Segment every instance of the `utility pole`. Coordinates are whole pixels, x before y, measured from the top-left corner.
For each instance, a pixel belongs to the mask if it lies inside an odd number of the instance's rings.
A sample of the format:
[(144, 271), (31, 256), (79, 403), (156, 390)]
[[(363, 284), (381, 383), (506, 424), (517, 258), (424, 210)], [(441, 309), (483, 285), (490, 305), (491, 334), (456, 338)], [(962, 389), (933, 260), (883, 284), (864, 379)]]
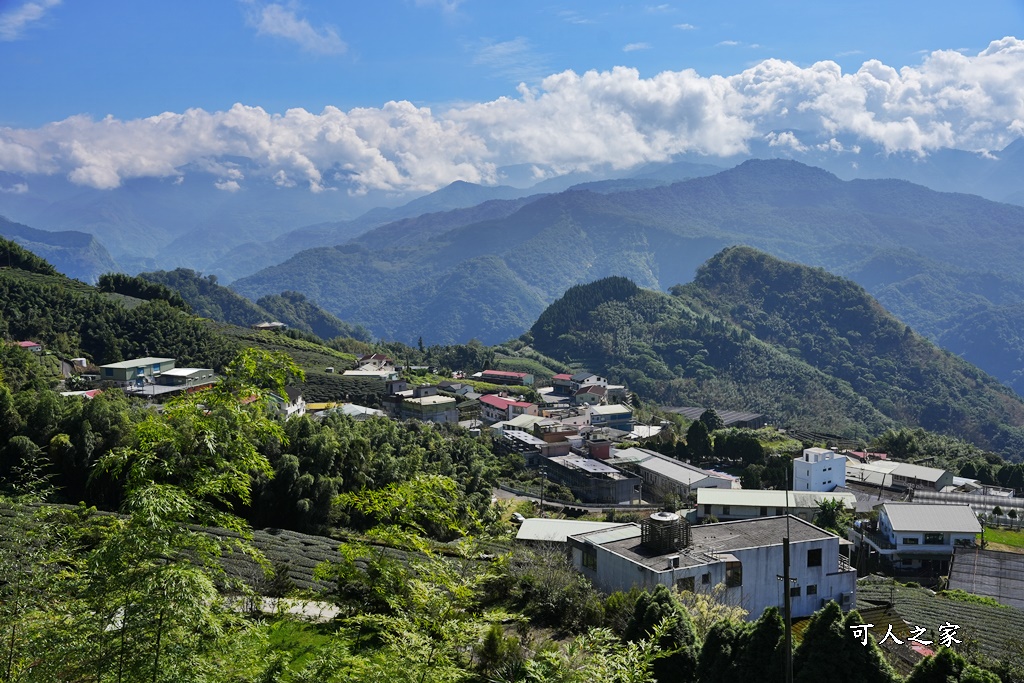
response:
[(784, 567), (783, 578), (785, 633), (785, 650), (786, 654), (785, 667), (785, 683), (793, 683), (792, 627), (791, 598), (790, 585), (791, 581), (790, 574), (790, 553), (789, 522), (787, 513), (787, 536), (783, 540), (783, 557)]
[(540, 467), (541, 477), (541, 497), (540, 516), (544, 518), (544, 497), (546, 478), (546, 469), (543, 465)]
[(790, 523), (789, 492), (791, 485), (792, 462), (787, 475), (786, 502), (786, 536), (783, 540), (783, 555), (784, 569), (783, 573), (784, 595), (785, 644), (786, 661), (785, 668), (785, 683), (793, 683), (792, 621), (790, 583)]

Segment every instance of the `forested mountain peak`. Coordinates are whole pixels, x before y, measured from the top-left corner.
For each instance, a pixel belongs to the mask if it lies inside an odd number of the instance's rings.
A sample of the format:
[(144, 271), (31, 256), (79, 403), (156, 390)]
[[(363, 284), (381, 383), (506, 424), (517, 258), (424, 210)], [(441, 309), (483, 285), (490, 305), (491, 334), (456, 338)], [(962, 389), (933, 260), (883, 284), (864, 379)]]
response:
[(825, 271), (781, 260), (749, 247), (723, 249), (700, 268), (694, 283), (673, 288), (673, 296), (642, 289), (621, 278), (611, 278), (573, 288), (541, 314), (532, 331), (537, 350), (565, 363), (578, 363), (628, 385), (643, 396), (668, 404), (711, 405), (721, 408), (763, 412), (779, 424), (853, 436), (867, 436), (891, 426), (916, 426), (966, 438), (979, 445), (1015, 458), (1024, 435), (1024, 401), (973, 365), (934, 346), (886, 311), (860, 286)]

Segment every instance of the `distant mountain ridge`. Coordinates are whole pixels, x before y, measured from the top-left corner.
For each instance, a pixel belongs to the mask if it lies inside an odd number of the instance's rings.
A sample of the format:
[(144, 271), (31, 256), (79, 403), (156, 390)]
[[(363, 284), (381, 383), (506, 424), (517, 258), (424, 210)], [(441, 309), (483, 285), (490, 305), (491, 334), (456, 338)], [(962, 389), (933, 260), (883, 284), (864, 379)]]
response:
[[(818, 266), (860, 280), (899, 317), (907, 317), (937, 340), (954, 321), (980, 310), (1024, 300), (1024, 277), (1017, 266), (1024, 256), (1024, 207), (996, 203), (976, 196), (938, 192), (901, 180), (841, 180), (829, 172), (789, 160), (749, 161), (727, 171), (674, 184), (605, 194), (575, 190), (539, 197), (507, 215), (468, 224), (453, 219), (454, 228), (443, 232), (445, 214), (434, 214), (429, 240), (415, 235), (415, 223), (387, 226), (388, 237), (374, 244), (375, 230), (342, 247), (302, 251), (289, 261), (233, 283), (235, 289), (253, 298), (284, 289), (305, 292), (339, 317), (364, 324), (377, 336), (412, 342), (421, 334), (428, 342), (466, 341), (473, 336), (489, 344), (520, 335), (548, 304), (573, 285), (611, 275), (627, 276), (642, 286), (661, 290), (691, 280), (698, 266), (725, 246), (744, 243), (781, 258)], [(887, 255), (897, 253), (924, 276), (905, 279)], [(971, 282), (973, 289), (956, 291)]]
[[(984, 154), (957, 150), (934, 150), (924, 157), (910, 153), (893, 153), (852, 138), (821, 138), (808, 131), (781, 130), (750, 142), (746, 154), (723, 158), (689, 154), (629, 169), (595, 168), (537, 181), (532, 163), (499, 168), (497, 174), (507, 185), (483, 186), (458, 181), (424, 196), (381, 191), (349, 194), (348, 171), (339, 167), (321, 169), (320, 191), (314, 192), (305, 184), (267, 175), (257, 160), (227, 155), (183, 166), (171, 176), (126, 179), (118, 188), (103, 190), (76, 185), (63, 176), (27, 175), (0, 171), (0, 216), (47, 231), (77, 230), (96, 235), (126, 272), (184, 267), (216, 273), (228, 282), (281, 261), (302, 249), (339, 244), (375, 226), (428, 213), (466, 207), (486, 201), (560, 192), (581, 184), (593, 192), (607, 192), (665, 184), (712, 174), (750, 159), (789, 159), (824, 168), (842, 178), (901, 178), (941, 191), (972, 192), (996, 201), (1024, 204), (1024, 140), (1019, 139), (1002, 150)], [(797, 148), (772, 144), (782, 134), (802, 142)]]
[(0, 216), (0, 235), (15, 242), (51, 263), (59, 271), (69, 277), (78, 279), (88, 283), (95, 283), (100, 275), (107, 272), (117, 271), (118, 267), (105, 247), (94, 237), (88, 233), (76, 231), (48, 232), (17, 223)]
[(367, 241), (369, 233), (374, 233), (370, 241), (377, 243), (389, 239), (400, 239), (407, 243), (423, 240), (437, 232), (430, 227), (440, 218), (442, 231), (456, 224), (466, 224), (490, 218), (506, 216), (537, 197), (519, 190), (499, 186), (492, 188), (459, 181), (443, 189), (394, 209), (375, 209), (353, 220), (318, 224), (290, 231), (272, 240), (258, 243), (252, 242), (239, 245), (212, 263), (208, 269), (223, 274), (229, 279), (246, 275), (276, 264), (304, 249), (337, 245), (353, 241)]

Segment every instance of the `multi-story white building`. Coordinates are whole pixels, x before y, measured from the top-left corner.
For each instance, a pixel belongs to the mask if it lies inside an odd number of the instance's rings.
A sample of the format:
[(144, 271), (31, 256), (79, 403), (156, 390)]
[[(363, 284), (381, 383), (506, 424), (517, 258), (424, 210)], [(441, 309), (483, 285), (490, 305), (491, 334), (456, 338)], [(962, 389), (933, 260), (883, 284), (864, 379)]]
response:
[(954, 505), (915, 503), (899, 503), (887, 502), (880, 507), (877, 531), (861, 534), (855, 530), (850, 532), (851, 539), (858, 543), (864, 543), (890, 563), (895, 571), (915, 571), (941, 575), (948, 572), (954, 546), (975, 546), (977, 534), (981, 533), (981, 524), (969, 505)]
[(659, 584), (691, 591), (709, 590), (724, 583), (726, 600), (747, 610), (749, 619), (756, 619), (766, 607), (783, 605), (783, 538), (790, 540), (790, 590), (793, 617), (809, 616), (833, 599), (847, 611), (855, 604), (856, 572), (840, 552), (840, 538), (798, 518), (786, 516), (691, 526), (672, 513), (656, 513), (643, 523), (569, 536), (572, 564), (603, 591), (627, 591), (634, 586), (649, 589)]
[(837, 454), (833, 450), (819, 448), (804, 449), (802, 457), (794, 460), (793, 469), (794, 474), (793, 491), (821, 491), (826, 492), (834, 490), (838, 486), (846, 486), (846, 458)]

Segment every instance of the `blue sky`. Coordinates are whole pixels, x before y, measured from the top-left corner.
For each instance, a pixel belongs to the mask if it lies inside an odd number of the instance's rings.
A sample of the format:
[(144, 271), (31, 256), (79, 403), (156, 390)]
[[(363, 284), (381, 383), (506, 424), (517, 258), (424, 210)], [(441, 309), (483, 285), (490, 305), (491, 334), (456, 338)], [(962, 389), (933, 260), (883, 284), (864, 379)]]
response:
[(226, 155), (248, 156), (284, 184), (303, 183), (316, 191), (331, 166), (353, 174), (359, 187), (423, 190), (457, 179), (499, 183), (504, 165), (535, 164), (537, 176), (604, 165), (623, 167), (687, 152), (729, 155), (758, 137), (794, 147), (834, 143), (838, 153), (851, 153), (858, 141), (918, 154), (948, 146), (993, 151), (1024, 132), (1024, 106), (1020, 97), (1024, 44), (1004, 37), (1024, 36), (1023, 0), (900, 2), (673, 2), (409, 0), (271, 2), (264, 0), (179, 0), (172, 2), (37, 0), (0, 0), (0, 169), (20, 173), (63, 173), (85, 185), (110, 188), (130, 176), (180, 174), (184, 164), (203, 163), (222, 172), (226, 190), (243, 180), (219, 159)]

